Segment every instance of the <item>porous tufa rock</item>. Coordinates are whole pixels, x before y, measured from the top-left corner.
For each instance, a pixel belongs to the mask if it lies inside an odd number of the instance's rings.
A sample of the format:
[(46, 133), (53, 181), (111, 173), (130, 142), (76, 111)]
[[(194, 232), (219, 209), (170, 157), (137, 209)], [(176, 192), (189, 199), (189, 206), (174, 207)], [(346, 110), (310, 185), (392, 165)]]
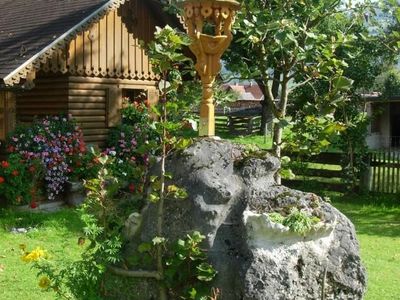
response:
[(259, 213), (249, 210), (245, 210), (243, 213), (243, 221), (246, 229), (249, 247), (262, 249), (266, 248), (270, 248), (279, 244), (291, 244), (324, 238), (330, 236), (335, 227), (336, 222), (320, 222), (314, 225), (306, 235), (291, 231), (289, 227), (279, 223), (273, 222), (267, 213)]
[[(322, 294), (328, 299), (362, 299), (366, 286), (366, 273), (359, 256), (359, 248), (353, 224), (335, 208), (314, 194), (293, 190), (275, 183), (274, 176), (279, 168), (279, 162), (274, 156), (257, 154), (253, 158), (241, 147), (226, 141), (219, 141), (211, 139), (199, 139), (194, 144), (170, 158), (166, 169), (173, 174), (174, 185), (186, 188), (189, 195), (187, 200), (167, 200), (165, 206), (164, 227), (164, 237), (171, 241), (175, 241), (196, 230), (208, 237), (203, 246), (207, 253), (209, 260), (219, 272), (212, 285), (222, 291), (221, 298), (228, 300), (321, 299)], [(286, 216), (293, 207), (321, 220), (306, 234), (293, 233), (285, 226), (271, 222), (267, 215), (276, 212)], [(144, 214), (142, 228), (139, 241), (151, 241), (156, 234), (156, 205), (151, 205)], [(150, 299), (148, 295), (143, 295), (141, 299)]]

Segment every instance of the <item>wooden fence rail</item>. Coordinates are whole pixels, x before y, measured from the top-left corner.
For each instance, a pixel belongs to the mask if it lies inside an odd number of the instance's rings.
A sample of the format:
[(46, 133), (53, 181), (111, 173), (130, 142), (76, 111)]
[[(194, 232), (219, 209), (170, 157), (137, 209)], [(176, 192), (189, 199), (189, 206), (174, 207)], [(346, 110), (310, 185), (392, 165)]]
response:
[(283, 152), (283, 155), (290, 157), (292, 162), (300, 161), (298, 168), (295, 163), (292, 170), (296, 176), (294, 179), (284, 180), (283, 183), (294, 186), (298, 186), (308, 181), (317, 182), (323, 185), (328, 189), (338, 191), (346, 191), (346, 183), (341, 180), (343, 177), (343, 172), (340, 165), (342, 155), (341, 153), (327, 152), (312, 156), (301, 156), (297, 153), (287, 152)]
[(386, 151), (384, 152), (379, 152), (371, 153), (369, 160), (369, 190), (373, 192), (384, 193), (400, 193), (400, 152), (396, 151)]

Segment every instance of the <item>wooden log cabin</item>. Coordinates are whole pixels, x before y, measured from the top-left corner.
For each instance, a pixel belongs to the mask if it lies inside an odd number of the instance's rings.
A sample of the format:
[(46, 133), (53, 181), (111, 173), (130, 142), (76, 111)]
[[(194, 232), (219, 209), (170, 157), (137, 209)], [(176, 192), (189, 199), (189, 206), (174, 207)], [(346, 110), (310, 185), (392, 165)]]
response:
[(4, 140), (8, 132), (14, 128), (16, 123), (30, 123), (34, 117), (61, 113), (72, 114), (83, 129), (85, 139), (87, 143), (101, 145), (105, 142), (109, 128), (117, 125), (120, 121), (120, 112), (123, 97), (133, 98), (140, 92), (145, 92), (150, 102), (156, 102), (158, 95), (156, 84), (158, 76), (152, 72), (149, 59), (139, 41), (149, 42), (152, 38), (156, 26), (163, 26), (168, 23), (174, 26), (179, 26), (178, 20), (165, 14), (158, 0), (70, 0), (66, 1), (52, 0), (5, 0), (0, 7), (0, 73), (0, 140)]

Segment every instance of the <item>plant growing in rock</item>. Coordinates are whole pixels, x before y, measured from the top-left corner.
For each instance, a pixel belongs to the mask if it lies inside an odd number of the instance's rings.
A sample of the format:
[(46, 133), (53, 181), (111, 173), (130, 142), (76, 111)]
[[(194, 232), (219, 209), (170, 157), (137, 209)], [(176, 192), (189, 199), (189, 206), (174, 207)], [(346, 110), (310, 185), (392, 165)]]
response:
[(321, 219), (308, 213), (303, 210), (293, 207), (287, 215), (285, 216), (280, 213), (276, 212), (269, 213), (268, 216), (272, 222), (278, 223), (288, 227), (290, 231), (297, 233), (304, 236), (305, 235), (312, 230), (313, 227), (321, 221)]

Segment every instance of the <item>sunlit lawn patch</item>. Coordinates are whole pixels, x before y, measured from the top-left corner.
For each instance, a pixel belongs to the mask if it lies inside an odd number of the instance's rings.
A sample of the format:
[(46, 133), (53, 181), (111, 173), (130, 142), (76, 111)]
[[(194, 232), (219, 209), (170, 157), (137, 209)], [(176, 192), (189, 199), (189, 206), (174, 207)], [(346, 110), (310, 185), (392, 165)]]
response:
[[(22, 252), (20, 248), (25, 246), (29, 249), (32, 250), (38, 247), (48, 250), (48, 253), (52, 260), (60, 260), (66, 262), (70, 260), (78, 258), (81, 249), (77, 242), (80, 235), (81, 225), (77, 213), (73, 210), (65, 210), (58, 212), (49, 214), (39, 213), (16, 213), (0, 210), (0, 299), (8, 299), (51, 300), (55, 299), (55, 294), (42, 292), (39, 286), (39, 278), (36, 277), (37, 270), (31, 269), (31, 265), (21, 260)], [(25, 234), (17, 234), (9, 232), (12, 227), (23, 228), (32, 228)]]

